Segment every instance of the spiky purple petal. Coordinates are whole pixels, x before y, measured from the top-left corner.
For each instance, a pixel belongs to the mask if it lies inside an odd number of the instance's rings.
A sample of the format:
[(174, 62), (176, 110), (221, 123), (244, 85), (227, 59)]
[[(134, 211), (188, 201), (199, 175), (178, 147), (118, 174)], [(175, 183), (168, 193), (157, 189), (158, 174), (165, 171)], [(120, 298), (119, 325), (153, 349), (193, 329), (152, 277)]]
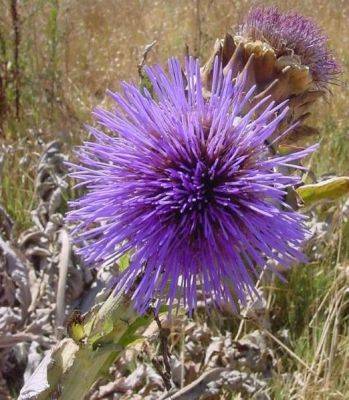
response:
[(130, 267), (120, 275), (115, 290), (133, 291), (133, 299), (138, 310), (144, 312), (154, 298), (171, 306), (178, 298), (190, 311), (196, 308), (198, 285), (203, 291), (205, 299), (211, 298), (215, 304), (243, 302), (253, 293), (256, 279), (269, 258), (287, 265), (295, 259), (302, 259), (300, 249), (305, 233), (302, 216), (289, 208), (284, 200), (287, 188), (299, 181), (296, 177), (282, 175), (278, 168), (302, 157), (311, 150), (285, 157), (270, 158), (265, 142), (272, 134), (288, 110), (283, 105), (265, 104), (268, 99), (264, 99), (253, 111), (242, 117), (239, 113), (252, 95), (252, 89), (247, 94), (244, 90), (245, 75), (241, 74), (233, 87), (230, 73), (223, 77), (222, 67), (217, 60), (214, 67), (212, 93), (210, 100), (203, 100), (199, 63), (192, 59), (187, 60), (184, 75), (177, 59), (170, 59), (168, 75), (158, 66), (146, 70), (153, 88), (155, 100), (146, 92), (131, 84), (123, 83), (123, 93), (110, 93), (116, 104), (114, 111), (96, 110), (95, 116), (101, 125), (111, 131), (109, 136), (100, 130), (89, 128), (95, 140), (84, 144), (78, 151), (80, 163), (74, 166), (72, 174), (86, 190), (86, 195), (73, 202), (67, 220), (76, 225), (74, 234), (82, 255), (89, 264), (113, 263), (126, 252), (132, 251)]

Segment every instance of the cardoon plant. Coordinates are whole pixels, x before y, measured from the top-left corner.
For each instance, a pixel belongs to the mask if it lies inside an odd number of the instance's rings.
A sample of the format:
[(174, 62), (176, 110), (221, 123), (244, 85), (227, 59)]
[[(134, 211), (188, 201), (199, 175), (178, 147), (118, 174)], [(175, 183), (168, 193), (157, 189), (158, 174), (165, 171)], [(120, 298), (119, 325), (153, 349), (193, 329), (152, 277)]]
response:
[(97, 110), (94, 114), (100, 125), (107, 129), (108, 135), (99, 129), (89, 128), (95, 140), (85, 143), (78, 151), (79, 163), (75, 165), (72, 175), (86, 190), (86, 195), (71, 203), (72, 209), (68, 217), (70, 223), (76, 224), (74, 235), (86, 262), (92, 265), (115, 263), (126, 251), (131, 253), (130, 266), (116, 279), (115, 290), (130, 293), (137, 310), (144, 313), (152, 303), (158, 307), (165, 302), (171, 307), (180, 303), (190, 311), (196, 308), (198, 288), (203, 292), (204, 301), (209, 300), (218, 306), (228, 304), (233, 307), (246, 301), (255, 291), (254, 284), (269, 258), (287, 266), (294, 260), (302, 259), (300, 249), (305, 233), (302, 216), (291, 209), (285, 201), (286, 189), (298, 182), (298, 177), (285, 175), (280, 172), (281, 166), (292, 166), (292, 162), (308, 154), (310, 149), (286, 156), (270, 157), (265, 142), (274, 132), (288, 111), (284, 103), (276, 105), (268, 96), (262, 99), (247, 113), (241, 116), (242, 111), (254, 96), (254, 86), (246, 92), (247, 70), (232, 85), (232, 70), (224, 72), (221, 63), (216, 59), (213, 69), (211, 94), (208, 100), (203, 95), (199, 61), (187, 59), (184, 72), (176, 58), (168, 62), (168, 75), (158, 66), (145, 69), (153, 89), (153, 97), (133, 84), (122, 83), (123, 93), (109, 93), (117, 105), (113, 111)]
[[(78, 161), (71, 165), (71, 174), (85, 191), (83, 196), (73, 201), (67, 219), (82, 257), (91, 266), (115, 264), (125, 254), (130, 256), (130, 265), (115, 279), (113, 293), (82, 316), (78, 315), (67, 323), (69, 336), (53, 347), (22, 390), (23, 400), (34, 392), (67, 400), (83, 399), (97, 380), (135, 339), (137, 330), (150, 324), (152, 318), (145, 313), (151, 305), (157, 313), (163, 303), (171, 309), (183, 306), (190, 312), (196, 309), (199, 294), (204, 301), (218, 307), (227, 305), (236, 310), (256, 293), (255, 283), (264, 269), (279, 273), (272, 265), (281, 264), (285, 266), (303, 259), (301, 248), (305, 236), (304, 217), (290, 207), (285, 194), (301, 180), (297, 175), (289, 176), (292, 168), (302, 169), (300, 159), (311, 152), (313, 147), (287, 155), (278, 155), (274, 145), (295, 131), (295, 120), (300, 124), (307, 115), (308, 108), (323, 92), (339, 70), (327, 47), (326, 39), (313, 22), (295, 14), (283, 14), (273, 7), (252, 10), (235, 36), (227, 35), (224, 41), (217, 41), (214, 54), (201, 69), (198, 60), (188, 58), (183, 70), (176, 59), (169, 60), (167, 73), (160, 67), (145, 68), (148, 89), (123, 82), (121, 93), (110, 93), (116, 107), (111, 111), (99, 109), (94, 112), (99, 128), (89, 128), (93, 139), (83, 144), (77, 152)], [(348, 191), (349, 177), (340, 177), (316, 184), (296, 188), (301, 200), (308, 206), (325, 199), (331, 200)]]

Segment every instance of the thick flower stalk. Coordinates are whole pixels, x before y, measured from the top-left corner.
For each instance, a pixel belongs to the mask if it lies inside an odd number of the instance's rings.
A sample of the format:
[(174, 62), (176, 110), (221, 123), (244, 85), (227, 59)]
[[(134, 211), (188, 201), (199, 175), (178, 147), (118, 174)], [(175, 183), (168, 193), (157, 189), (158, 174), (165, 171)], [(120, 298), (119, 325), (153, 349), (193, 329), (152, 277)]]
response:
[(328, 46), (328, 39), (322, 30), (312, 20), (294, 12), (283, 13), (275, 7), (252, 8), (242, 24), (233, 35), (227, 34), (224, 40), (217, 40), (212, 54), (208, 61), (202, 69), (202, 75), (206, 96), (210, 96), (214, 58), (218, 55), (227, 71), (233, 69), (233, 79), (249, 63), (249, 86), (256, 85), (255, 100), (250, 103), (253, 105), (266, 95), (270, 95), (274, 101), (281, 102), (290, 99), (288, 116), (284, 121), (284, 127), (297, 121), (298, 125), (293, 135), (289, 136), (294, 143), (295, 137), (317, 132), (315, 130), (302, 124), (310, 114), (311, 106), (328, 91), (329, 85), (336, 81), (340, 68)]
[(129, 292), (137, 309), (144, 313), (151, 304), (182, 305), (191, 311), (196, 307), (199, 287), (205, 301), (210, 300), (218, 306), (229, 304), (233, 307), (246, 301), (255, 291), (255, 282), (262, 268), (266, 268), (266, 259), (272, 259), (286, 266), (302, 257), (300, 250), (305, 234), (302, 216), (291, 209), (284, 201), (287, 187), (298, 183), (298, 177), (284, 175), (279, 171), (281, 166), (293, 166), (293, 162), (308, 154), (312, 149), (285, 156), (271, 157), (265, 144), (288, 112), (284, 104), (275, 105), (268, 97), (264, 98), (242, 117), (241, 112), (253, 97), (255, 88), (245, 91), (248, 76), (243, 72), (232, 86), (232, 69), (224, 73), (218, 58), (214, 65), (210, 98), (204, 99), (199, 62), (192, 59), (187, 60), (184, 72), (176, 58), (168, 62), (168, 75), (158, 66), (145, 69), (153, 90), (152, 94), (131, 84), (122, 83), (123, 93), (110, 93), (116, 104), (114, 111), (96, 110), (95, 115), (100, 125), (108, 130), (109, 134), (90, 127), (94, 140), (84, 144), (78, 151), (79, 163), (73, 166), (72, 176), (87, 190), (84, 196), (72, 202), (68, 220), (76, 226), (73, 233), (85, 260), (92, 265), (116, 262), (126, 251), (131, 253), (130, 266), (117, 278), (115, 290)]

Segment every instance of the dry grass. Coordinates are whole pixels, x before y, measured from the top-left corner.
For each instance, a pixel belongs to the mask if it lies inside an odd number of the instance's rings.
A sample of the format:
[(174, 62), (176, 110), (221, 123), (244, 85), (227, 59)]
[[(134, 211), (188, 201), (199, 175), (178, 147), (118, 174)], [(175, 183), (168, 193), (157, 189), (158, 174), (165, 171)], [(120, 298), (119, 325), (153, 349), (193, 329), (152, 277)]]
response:
[[(32, 198), (33, 167), (42, 142), (58, 137), (67, 143), (67, 147), (82, 140), (85, 134), (83, 124), (90, 121), (90, 110), (98, 104), (106, 102), (105, 89), (117, 89), (121, 79), (137, 79), (137, 64), (142, 47), (156, 39), (157, 43), (150, 56), (149, 63), (164, 62), (170, 55), (183, 56), (186, 43), (194, 55), (207, 56), (215, 39), (237, 24), (251, 5), (263, 2), (246, 0), (70, 0), (54, 1), (31, 0), (20, 4), (21, 27), (20, 60), (21, 97), (20, 120), (16, 120), (14, 109), (14, 86), (10, 79), (6, 90), (7, 110), (1, 124), (2, 132), (0, 139), (5, 158), (1, 191), (2, 201), (21, 228), (28, 225)], [(327, 256), (322, 262), (299, 269), (291, 275), (288, 286), (278, 286), (271, 289), (272, 304), (282, 309), (280, 325), (290, 331), (290, 347), (303, 362), (309, 366), (308, 370), (285, 354), (285, 362), (275, 380), (274, 398), (342, 399), (349, 398), (349, 379), (344, 373), (349, 365), (348, 320), (344, 313), (348, 310), (348, 298), (345, 290), (348, 286), (349, 232), (348, 223), (343, 223), (340, 214), (333, 226), (333, 241), (328, 244)], [(348, 91), (349, 71), (349, 0), (294, 0), (291, 7), (313, 18), (328, 32), (330, 42), (343, 66), (342, 86), (333, 88), (333, 93), (314, 110), (313, 123), (321, 129), (321, 148), (314, 160), (313, 168), (319, 174), (330, 172), (341, 174), (349, 173), (349, 95)], [(12, 49), (12, 25), (9, 2), (0, 0), (2, 12), (0, 18), (0, 66), (11, 75)], [(282, 372), (299, 370), (300, 386), (295, 381), (285, 382), (281, 378)], [(264, 1), (263, 4), (276, 4), (287, 10), (291, 3), (279, 0), (278, 2)]]

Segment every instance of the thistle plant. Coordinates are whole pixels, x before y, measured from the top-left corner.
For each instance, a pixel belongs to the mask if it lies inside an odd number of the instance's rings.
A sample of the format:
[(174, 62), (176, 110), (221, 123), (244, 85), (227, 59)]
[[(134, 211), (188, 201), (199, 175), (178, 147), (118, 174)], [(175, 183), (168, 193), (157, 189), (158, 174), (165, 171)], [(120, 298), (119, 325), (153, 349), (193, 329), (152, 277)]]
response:
[(160, 66), (144, 67), (142, 74), (148, 81), (142, 87), (123, 81), (121, 92), (108, 92), (115, 105), (111, 111), (99, 108), (93, 112), (98, 126), (88, 128), (91, 138), (76, 150), (77, 161), (70, 163), (71, 175), (85, 194), (71, 202), (66, 220), (79, 253), (87, 265), (95, 267), (114, 265), (127, 255), (130, 264), (110, 284), (112, 293), (107, 300), (97, 305), (85, 315), (69, 323), (68, 330), (71, 337), (60, 342), (44, 360), (31, 380), (22, 390), (23, 399), (29, 398), (37, 381), (46, 380), (40, 393), (42, 399), (60, 392), (59, 399), (83, 399), (90, 387), (136, 337), (137, 328), (146, 326), (164, 308), (169, 317), (181, 307), (191, 316), (197, 308), (199, 299), (218, 309), (230, 307), (235, 314), (252, 298), (258, 295), (256, 283), (264, 269), (281, 276), (276, 265), (287, 267), (296, 262), (304, 261), (303, 246), (306, 237), (305, 216), (292, 208), (287, 197), (289, 190), (295, 187), (304, 202), (309, 205), (320, 199), (333, 199), (348, 192), (348, 178), (336, 179), (320, 184), (302, 186), (301, 175), (292, 170), (304, 170), (302, 159), (314, 151), (316, 145), (281, 156), (273, 148), (298, 129), (306, 131), (302, 124), (308, 115), (309, 107), (326, 92), (338, 73), (340, 68), (328, 49), (326, 37), (312, 21), (294, 13), (282, 14), (275, 8), (252, 9), (236, 33), (216, 42), (214, 51), (208, 62), (201, 67), (199, 60), (188, 57), (183, 65), (173, 57), (168, 62), (167, 71)]

